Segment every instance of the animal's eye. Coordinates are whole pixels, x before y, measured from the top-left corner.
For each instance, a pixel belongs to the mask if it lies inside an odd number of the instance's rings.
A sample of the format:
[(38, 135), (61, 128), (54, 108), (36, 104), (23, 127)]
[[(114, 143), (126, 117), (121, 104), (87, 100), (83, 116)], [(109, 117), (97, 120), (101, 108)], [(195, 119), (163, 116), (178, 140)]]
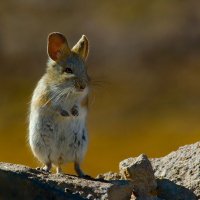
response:
[(73, 73), (72, 69), (67, 67), (68, 68), (65, 68), (64, 72), (71, 74)]

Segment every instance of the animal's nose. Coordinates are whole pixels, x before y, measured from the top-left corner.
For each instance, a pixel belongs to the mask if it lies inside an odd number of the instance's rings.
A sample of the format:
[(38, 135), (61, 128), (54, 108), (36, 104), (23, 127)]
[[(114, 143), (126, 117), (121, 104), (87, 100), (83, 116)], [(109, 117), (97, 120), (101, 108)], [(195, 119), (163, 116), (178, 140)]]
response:
[(86, 83), (85, 82), (80, 80), (76, 80), (75, 83), (75, 87), (78, 89), (82, 90), (86, 88)]
[(80, 85), (80, 89), (83, 89), (81, 90), (85, 89), (86, 86), (84, 85)]

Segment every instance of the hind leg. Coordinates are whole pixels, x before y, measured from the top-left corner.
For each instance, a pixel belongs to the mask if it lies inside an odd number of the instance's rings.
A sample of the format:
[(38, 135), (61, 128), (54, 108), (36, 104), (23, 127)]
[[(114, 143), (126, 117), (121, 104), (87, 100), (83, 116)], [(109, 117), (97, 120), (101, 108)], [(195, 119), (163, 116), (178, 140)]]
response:
[(45, 165), (42, 169), (42, 170), (46, 172), (50, 172), (51, 168), (52, 168), (52, 164), (50, 163), (46, 164)]
[(84, 174), (85, 173), (81, 170), (80, 166), (81, 165), (77, 162), (74, 163), (74, 168), (78, 176), (84, 178), (92, 178), (88, 175)]
[(46, 155), (44, 153), (43, 157), (40, 157), (40, 159), (38, 155), (38, 157), (40, 161), (41, 162), (45, 165), (39, 169), (46, 172), (50, 172), (52, 167), (52, 163), (50, 159), (50, 154)]
[(85, 175), (82, 170), (81, 171), (80, 164), (77, 162), (74, 163), (74, 168), (78, 176), (82, 177), (86, 176)]
[(63, 174), (63, 173), (62, 169), (60, 165), (59, 164), (56, 168), (56, 173), (59, 174)]

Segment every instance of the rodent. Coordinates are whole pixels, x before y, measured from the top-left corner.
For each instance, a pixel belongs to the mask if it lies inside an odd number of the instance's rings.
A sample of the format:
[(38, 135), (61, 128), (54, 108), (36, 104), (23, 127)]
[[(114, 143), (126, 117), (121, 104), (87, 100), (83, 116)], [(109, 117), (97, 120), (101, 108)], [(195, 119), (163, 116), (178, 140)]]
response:
[(69, 48), (67, 40), (65, 36), (58, 32), (54, 32), (49, 35), (47, 41), (47, 51), (49, 59), (46, 72), (39, 81), (33, 93), (30, 109), (29, 120), (29, 144), (34, 155), (44, 166), (41, 170), (50, 171), (53, 165), (56, 166), (57, 173), (62, 173), (61, 166), (69, 162), (74, 162), (74, 168), (77, 174), (81, 177), (85, 175), (81, 169), (80, 165), (86, 153), (88, 144), (87, 121), (88, 105), (89, 85), (90, 79), (87, 72), (86, 62), (89, 52), (89, 42), (86, 36), (84, 34), (72, 49)]

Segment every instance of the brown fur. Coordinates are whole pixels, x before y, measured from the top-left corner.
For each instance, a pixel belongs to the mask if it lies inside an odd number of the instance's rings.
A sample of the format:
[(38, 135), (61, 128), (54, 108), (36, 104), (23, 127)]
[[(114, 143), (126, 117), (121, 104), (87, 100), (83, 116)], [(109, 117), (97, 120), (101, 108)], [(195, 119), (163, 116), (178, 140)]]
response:
[(45, 105), (48, 106), (51, 104), (51, 100), (50, 102), (49, 98), (47, 94), (44, 94), (42, 95), (33, 102), (36, 107), (41, 107)]

